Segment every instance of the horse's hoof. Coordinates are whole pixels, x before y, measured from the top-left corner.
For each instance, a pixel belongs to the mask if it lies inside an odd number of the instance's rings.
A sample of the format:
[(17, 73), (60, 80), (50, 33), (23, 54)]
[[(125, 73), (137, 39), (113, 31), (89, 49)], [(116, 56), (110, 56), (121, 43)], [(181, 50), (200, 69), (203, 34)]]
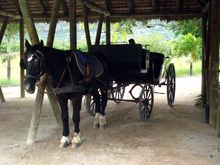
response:
[(82, 144), (80, 143), (72, 143), (71, 149), (72, 148), (77, 148)]
[(61, 136), (63, 137), (61, 138), (59, 148), (65, 148), (66, 147), (70, 144), (69, 139), (69, 138), (65, 136)]
[(60, 143), (59, 148), (64, 148), (68, 147), (69, 143), (67, 142), (63, 143)]
[(107, 124), (103, 124), (105, 125), (100, 126), (98, 127), (102, 130), (104, 130), (107, 126)]
[(94, 124), (93, 127), (94, 129), (99, 128), (99, 124)]
[(74, 133), (74, 136), (72, 140), (72, 148), (76, 148), (80, 146), (81, 144), (81, 134), (79, 133)]

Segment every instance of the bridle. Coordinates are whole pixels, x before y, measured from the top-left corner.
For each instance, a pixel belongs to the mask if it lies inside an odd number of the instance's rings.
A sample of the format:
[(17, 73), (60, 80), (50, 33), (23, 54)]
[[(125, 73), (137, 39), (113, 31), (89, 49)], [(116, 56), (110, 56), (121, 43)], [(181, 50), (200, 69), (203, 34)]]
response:
[(43, 70), (45, 61), (44, 56), (42, 52), (38, 50), (35, 50), (32, 54), (33, 57), (37, 58), (40, 62), (40, 70), (41, 70), (40, 74), (36, 76), (28, 74), (25, 75), (24, 78), (29, 78), (37, 80), (36, 81), (40, 80), (40, 78), (44, 73), (44, 68)]

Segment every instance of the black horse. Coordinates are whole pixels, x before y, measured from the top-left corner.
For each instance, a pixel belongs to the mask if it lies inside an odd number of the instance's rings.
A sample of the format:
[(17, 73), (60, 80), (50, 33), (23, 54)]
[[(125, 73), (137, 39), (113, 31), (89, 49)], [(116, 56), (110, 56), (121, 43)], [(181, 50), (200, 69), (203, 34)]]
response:
[[(80, 121), (80, 115), (82, 96), (89, 93), (93, 96), (96, 107), (96, 113), (95, 118), (94, 127), (103, 127), (106, 125), (105, 114), (105, 109), (107, 102), (107, 98), (108, 74), (106, 64), (104, 60), (99, 57), (88, 55), (88, 53), (84, 53), (77, 50), (68, 50), (64, 51), (44, 46), (42, 41), (38, 44), (31, 46), (27, 40), (25, 41), (26, 50), (21, 60), (20, 64), (21, 68), (26, 69), (26, 74), (24, 78), (24, 84), (25, 90), (29, 93), (34, 93), (36, 84), (40, 80), (40, 76), (46, 73), (52, 77), (53, 82), (53, 86), (61, 111), (61, 116), (63, 124), (63, 130), (62, 137), (60, 141), (60, 147), (65, 147), (70, 143), (68, 138), (69, 134), (69, 126), (68, 122), (69, 118), (68, 113), (68, 105), (67, 107), (68, 99), (72, 101), (73, 110), (73, 114), (72, 118), (75, 127), (74, 134), (72, 141), (73, 146), (78, 146), (81, 142), (79, 125)], [(83, 73), (84, 66), (82, 60), (79, 58), (90, 59), (91, 63), (91, 71), (94, 72), (93, 76), (88, 80)], [(98, 70), (95, 65), (94, 61), (98, 62), (99, 66)]]

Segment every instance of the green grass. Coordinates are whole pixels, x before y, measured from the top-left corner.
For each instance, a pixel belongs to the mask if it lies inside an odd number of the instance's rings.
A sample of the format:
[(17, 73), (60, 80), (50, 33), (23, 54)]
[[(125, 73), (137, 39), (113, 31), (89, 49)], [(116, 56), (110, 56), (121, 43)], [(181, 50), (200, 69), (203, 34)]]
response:
[[(190, 64), (188, 61), (188, 59), (183, 57), (184, 58), (173, 59), (172, 62), (173, 62), (175, 66), (176, 74), (177, 78), (179, 76), (189, 76), (189, 72)], [(201, 61), (196, 61), (198, 62), (194, 62), (193, 65), (193, 76), (200, 75), (201, 75)]]
[[(20, 82), (20, 76), (19, 59), (19, 52), (16, 57), (11, 62), (11, 80), (7, 80), (6, 68), (7, 69), (6, 63), (2, 63), (1, 56), (0, 57), (0, 85), (18, 85)], [(173, 59), (172, 62), (174, 63), (176, 71), (176, 76), (189, 76), (189, 67), (190, 65), (186, 58), (180, 58), (176, 59)], [(201, 75), (201, 61), (196, 61), (198, 62), (193, 63), (193, 75)]]

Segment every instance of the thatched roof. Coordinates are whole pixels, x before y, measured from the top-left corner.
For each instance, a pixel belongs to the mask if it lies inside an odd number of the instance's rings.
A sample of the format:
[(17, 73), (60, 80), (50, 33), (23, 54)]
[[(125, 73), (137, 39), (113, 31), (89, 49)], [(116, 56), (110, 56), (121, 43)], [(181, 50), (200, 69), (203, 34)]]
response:
[[(83, 11), (83, 4), (89, 6), (89, 20), (92, 21), (96, 20), (100, 14), (100, 12), (105, 12), (106, 15), (110, 14), (111, 21), (116, 21), (128, 18), (142, 19), (159, 18), (171, 20), (198, 17), (200, 17), (202, 10), (205, 5), (206, 0), (76, 0), (77, 19), (82, 21)], [(51, 10), (53, 6), (53, 0), (28, 0), (31, 12), (36, 22), (48, 22), (51, 15)], [(9, 16), (11, 20), (18, 20), (21, 16), (20, 8), (18, 0), (0, 0), (0, 21), (4, 16)], [(61, 0), (59, 12), (59, 19), (68, 20), (68, 16), (69, 6), (69, 0)]]

